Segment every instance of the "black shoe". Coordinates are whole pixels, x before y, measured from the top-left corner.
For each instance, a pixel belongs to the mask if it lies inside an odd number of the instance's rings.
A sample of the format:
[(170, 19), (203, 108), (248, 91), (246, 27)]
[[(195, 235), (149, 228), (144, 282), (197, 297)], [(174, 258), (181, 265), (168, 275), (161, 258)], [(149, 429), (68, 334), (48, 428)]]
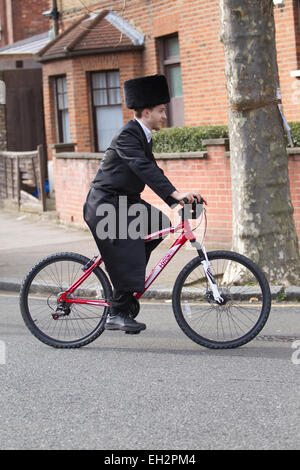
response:
[(120, 313), (112, 315), (110, 314), (108, 315), (105, 326), (105, 329), (110, 330), (119, 330), (127, 332), (139, 332), (145, 329), (146, 329), (146, 325), (143, 323), (138, 323), (135, 319), (131, 318), (127, 314), (123, 312), (118, 312)]

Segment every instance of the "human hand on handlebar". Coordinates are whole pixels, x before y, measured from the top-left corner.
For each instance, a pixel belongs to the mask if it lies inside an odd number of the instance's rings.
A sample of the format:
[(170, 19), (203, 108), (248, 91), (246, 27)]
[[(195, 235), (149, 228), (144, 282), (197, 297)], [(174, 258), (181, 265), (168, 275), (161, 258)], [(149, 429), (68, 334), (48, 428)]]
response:
[[(175, 199), (183, 206), (186, 201), (189, 204), (193, 203), (195, 200), (200, 203), (201, 201), (201, 194), (195, 191), (187, 192), (182, 193), (177, 191), (175, 191), (171, 194), (171, 198), (172, 197)], [(202, 198), (205, 204), (206, 204), (206, 201)], [(184, 200), (185, 198), (185, 202)]]

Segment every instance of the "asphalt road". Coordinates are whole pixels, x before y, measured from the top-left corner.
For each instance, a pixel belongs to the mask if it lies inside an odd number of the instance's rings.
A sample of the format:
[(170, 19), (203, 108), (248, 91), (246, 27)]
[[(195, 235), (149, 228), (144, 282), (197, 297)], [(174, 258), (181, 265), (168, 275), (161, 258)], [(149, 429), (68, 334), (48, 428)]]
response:
[(292, 326), (285, 326), (287, 315), (290, 323), (299, 322), (299, 308), (295, 306), (274, 306), (270, 320), (259, 338), (239, 349), (227, 351), (215, 351), (202, 348), (187, 338), (179, 328), (168, 303), (144, 303), (139, 318), (147, 323), (147, 330), (138, 335), (133, 336), (118, 332), (106, 332), (93, 343), (79, 350), (58, 350), (45, 345), (32, 336), (23, 323), (19, 310), (17, 294), (1, 293), (0, 298), (0, 345), (2, 349), (0, 409), (0, 449), (131, 449), (146, 450), (181, 449), (190, 450), (213, 449), (299, 449), (300, 367), (292, 362)]

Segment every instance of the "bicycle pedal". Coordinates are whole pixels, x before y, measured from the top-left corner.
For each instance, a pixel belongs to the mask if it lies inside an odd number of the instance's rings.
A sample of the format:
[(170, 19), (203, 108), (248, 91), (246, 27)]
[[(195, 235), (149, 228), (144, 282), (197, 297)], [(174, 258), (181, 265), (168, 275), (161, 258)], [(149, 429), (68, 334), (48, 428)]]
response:
[(125, 334), (129, 334), (134, 335), (134, 334), (138, 334), (142, 331), (125, 331)]

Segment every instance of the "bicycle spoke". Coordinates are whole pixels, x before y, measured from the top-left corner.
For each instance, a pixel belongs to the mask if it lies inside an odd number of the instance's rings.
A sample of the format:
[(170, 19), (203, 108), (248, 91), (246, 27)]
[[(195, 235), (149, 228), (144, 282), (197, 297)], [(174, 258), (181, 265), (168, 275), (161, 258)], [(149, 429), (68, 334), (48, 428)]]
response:
[[(249, 336), (251, 331), (255, 331), (263, 309), (263, 302), (264, 294), (255, 273), (247, 267), (248, 260), (241, 262), (241, 256), (228, 252), (216, 252), (215, 256), (210, 259), (210, 269), (216, 282), (220, 296), (223, 300), (218, 303), (215, 299), (213, 292), (200, 260), (195, 259), (187, 275), (183, 278), (180, 293), (181, 308), (176, 316), (178, 322), (185, 332), (198, 342), (204, 341), (206, 345), (212, 343), (217, 346), (230, 342), (237, 342), (242, 338)], [(180, 318), (181, 314), (185, 323), (181, 325)]]
[[(39, 336), (45, 337), (45, 342), (51, 340), (62, 343), (67, 345), (75, 341), (83, 341), (97, 332), (101, 333), (100, 327), (103, 321), (103, 316), (107, 308), (99, 305), (75, 303), (58, 304), (59, 295), (64, 292), (80, 278), (82, 268), (86, 261), (81, 261), (81, 255), (60, 255), (53, 255), (53, 259), (41, 266), (30, 280), (29, 286), (26, 292), (24, 308), (32, 326)], [(86, 300), (105, 299), (104, 286), (94, 272), (91, 272), (88, 278), (70, 295), (70, 299), (82, 298)], [(60, 304), (61, 310), (56, 310)], [(57, 313), (58, 317), (54, 318)]]

